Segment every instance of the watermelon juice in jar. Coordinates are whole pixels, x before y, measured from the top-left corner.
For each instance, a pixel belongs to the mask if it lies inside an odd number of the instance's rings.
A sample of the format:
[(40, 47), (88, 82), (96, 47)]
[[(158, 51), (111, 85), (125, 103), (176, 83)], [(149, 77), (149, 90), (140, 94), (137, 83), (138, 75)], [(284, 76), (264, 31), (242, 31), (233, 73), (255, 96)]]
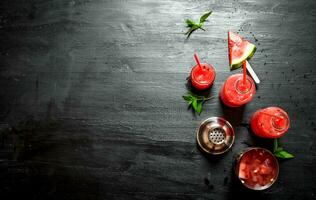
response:
[(222, 87), (220, 93), (220, 97), (223, 103), (228, 106), (231, 107), (238, 107), (246, 104), (251, 101), (254, 96), (256, 92), (255, 84), (254, 83), (252, 79), (247, 74), (246, 79), (246, 81), (243, 81), (243, 74), (234, 74), (229, 77), (225, 82)]
[(290, 120), (288, 114), (282, 109), (278, 107), (266, 107), (268, 108), (261, 109), (256, 111), (252, 116), (250, 122), (251, 128), (252, 130), (257, 136), (267, 138), (278, 138), (282, 136), (286, 133), (289, 128), (290, 124)]

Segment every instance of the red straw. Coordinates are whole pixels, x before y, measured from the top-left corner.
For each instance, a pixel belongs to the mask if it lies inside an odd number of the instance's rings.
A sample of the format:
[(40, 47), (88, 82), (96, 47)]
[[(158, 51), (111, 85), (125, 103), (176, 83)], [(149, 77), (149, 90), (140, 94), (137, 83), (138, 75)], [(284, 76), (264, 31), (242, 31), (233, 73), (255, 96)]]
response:
[(196, 62), (201, 69), (202, 69), (202, 66), (199, 60), (199, 59), (195, 53), (194, 55), (194, 59), (195, 57)]
[(247, 80), (246, 73), (247, 75), (246, 66), (246, 60), (244, 60), (243, 63), (243, 84), (246, 85), (246, 78)]
[(284, 118), (282, 118), (282, 117), (271, 114), (264, 112), (261, 111), (261, 113), (262, 113), (269, 116), (278, 118), (280, 120), (284, 120)]

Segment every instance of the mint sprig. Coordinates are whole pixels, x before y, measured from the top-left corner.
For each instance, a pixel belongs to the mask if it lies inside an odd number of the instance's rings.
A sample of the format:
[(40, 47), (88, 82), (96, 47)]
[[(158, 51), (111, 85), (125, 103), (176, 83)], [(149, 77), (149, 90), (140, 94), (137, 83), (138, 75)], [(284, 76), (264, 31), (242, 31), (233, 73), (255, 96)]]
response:
[(206, 30), (203, 28), (202, 27), (207, 18), (211, 15), (212, 11), (210, 11), (204, 14), (200, 17), (199, 23), (194, 21), (195, 20), (190, 19), (186, 19), (185, 22), (186, 23), (188, 28), (189, 28), (187, 32), (186, 33), (188, 39), (192, 33), (197, 30), (200, 29), (204, 31)]
[(210, 11), (204, 14), (200, 17), (200, 24), (205, 22), (208, 17), (212, 14), (212, 11)]
[(284, 150), (283, 149), (283, 148), (279, 146), (278, 141), (278, 139), (274, 139), (273, 152), (274, 155), (279, 158), (286, 159), (295, 158), (293, 157), (295, 156), (290, 153)]
[(191, 106), (194, 110), (196, 112), (199, 114), (202, 112), (202, 107), (204, 102), (213, 98), (214, 97), (209, 97), (199, 96), (195, 94), (194, 94), (191, 92), (190, 92), (185, 96), (184, 97), (183, 95), (184, 101), (185, 99), (188, 104), (189, 109)]

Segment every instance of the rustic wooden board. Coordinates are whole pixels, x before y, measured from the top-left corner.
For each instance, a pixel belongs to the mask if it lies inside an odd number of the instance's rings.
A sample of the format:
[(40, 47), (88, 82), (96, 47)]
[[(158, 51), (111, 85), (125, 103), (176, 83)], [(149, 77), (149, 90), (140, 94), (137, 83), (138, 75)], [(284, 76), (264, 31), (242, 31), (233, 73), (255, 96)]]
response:
[[(316, 32), (316, 1), (304, 0), (289, 1), (259, 0), (164, 0), (160, 1), (148, 0), (34, 0), (30, 1), (4, 0), (0, 3), (0, 199), (209, 199), (316, 199), (316, 149), (313, 145), (316, 139), (316, 93), (315, 52)], [(255, 99), (244, 108), (230, 109), (223, 106), (218, 98), (205, 103), (202, 114), (198, 117), (190, 111), (181, 96), (186, 93), (186, 78), (194, 64), (193, 53), (197, 52), (201, 59), (213, 64), (217, 74), (215, 83), (210, 93), (217, 97), (219, 89), (228, 76), (239, 71), (230, 72), (228, 67), (227, 50), (227, 30), (234, 30), (258, 46), (258, 50), (250, 62), (261, 80)], [(257, 109), (273, 105), (282, 107), (290, 113), (291, 129), (281, 140), (282, 145), (297, 157), (292, 160), (281, 162), (279, 179), (273, 187), (263, 192), (253, 192), (245, 189), (237, 183), (233, 173), (233, 163), (236, 155), (249, 145), (261, 146), (272, 149), (272, 141), (255, 138), (247, 126), (251, 114)], [(232, 150), (226, 154), (216, 158), (207, 156), (196, 147), (195, 132), (200, 122), (210, 116), (224, 116), (234, 125), (237, 137)], [(186, 41), (184, 34), (186, 30), (184, 19), (191, 18), (198, 19), (205, 10), (214, 11), (205, 25), (206, 31), (197, 31)]]

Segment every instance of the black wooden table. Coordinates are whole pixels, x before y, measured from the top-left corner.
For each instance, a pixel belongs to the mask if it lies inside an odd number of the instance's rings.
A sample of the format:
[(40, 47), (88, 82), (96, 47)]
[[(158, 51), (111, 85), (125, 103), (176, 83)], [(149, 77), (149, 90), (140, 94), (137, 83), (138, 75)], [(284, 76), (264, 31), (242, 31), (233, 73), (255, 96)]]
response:
[[(0, 6), (0, 199), (85, 199), (245, 199), (316, 199), (316, 149), (314, 145), (316, 138), (316, 93), (315, 47), (316, 41), (316, 1), (308, 0), (210, 0), (189, 1), (181, 0), (111, 0), (1, 0)], [(228, 76), (241, 70), (229, 71), (227, 55), (227, 30), (235, 31), (258, 46), (258, 50), (250, 62), (262, 81), (252, 102), (242, 108), (230, 109), (223, 106), (218, 98), (205, 103), (202, 114), (196, 116), (190, 111), (182, 97), (187, 91), (185, 83), (191, 68), (194, 64), (193, 53), (197, 52), (201, 59), (214, 65), (217, 75), (211, 94), (218, 97), (219, 89)], [(250, 145), (272, 148), (272, 141), (255, 138), (248, 128), (249, 119), (253, 112), (260, 108), (273, 105), (283, 107), (290, 114), (291, 128), (280, 141), (284, 148), (295, 155), (294, 159), (280, 162), (280, 175), (275, 185), (266, 191), (256, 192), (246, 190), (237, 183), (233, 173), (233, 162), (237, 154)], [(195, 133), (200, 121), (212, 116), (223, 116), (232, 123), (236, 132), (236, 141), (231, 151), (220, 157), (209, 157), (197, 148)], [(187, 41), (184, 34), (186, 30), (184, 19), (191, 18), (196, 19), (207, 10), (214, 11), (205, 25), (206, 31), (196, 31)]]

